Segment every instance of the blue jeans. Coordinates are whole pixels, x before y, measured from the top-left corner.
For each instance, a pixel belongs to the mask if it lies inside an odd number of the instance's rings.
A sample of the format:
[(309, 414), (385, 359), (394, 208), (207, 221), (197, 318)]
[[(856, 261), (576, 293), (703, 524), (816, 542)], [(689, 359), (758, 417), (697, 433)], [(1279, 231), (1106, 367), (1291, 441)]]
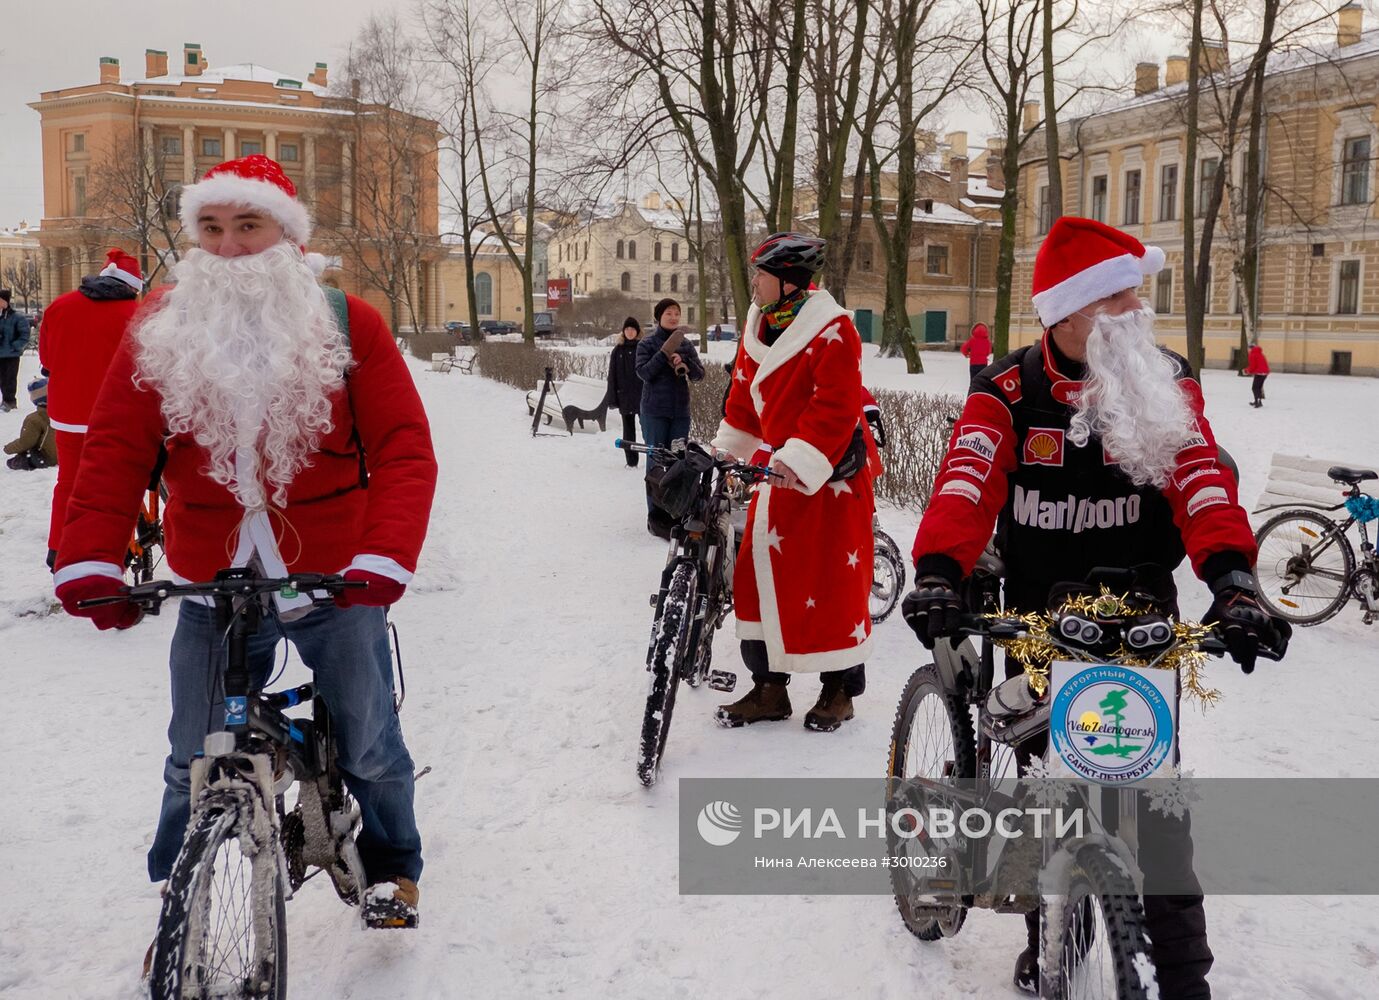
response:
[[(275, 667), (277, 642), (290, 639), (304, 664), (313, 671), (318, 692), (326, 702), (334, 725), (338, 759), (346, 786), (360, 806), (363, 827), (356, 843), (370, 884), (400, 875), (417, 881), (422, 869), (421, 844), (414, 814), (414, 764), (404, 743), (393, 701), (391, 652), (384, 608), (369, 607), (327, 607), (286, 623), (267, 613), (247, 646), (251, 686), (262, 687)], [(172, 713), (168, 733), (171, 750), (164, 766), (165, 788), (157, 832), (148, 856), (149, 877), (156, 882), (168, 878), (182, 843), (190, 814), (189, 760), (203, 748), (205, 734), (224, 729), (223, 680), (227, 652), (225, 640), (215, 625), (214, 608), (184, 600), (170, 650)]]
[[(671, 416), (649, 416), (645, 414), (640, 415), (643, 438), (647, 447), (667, 447), (675, 440), (688, 437), (691, 423), (690, 414)], [(647, 500), (648, 513), (652, 510), (654, 505), (648, 493)], [(652, 460), (648, 455), (648, 467)]]

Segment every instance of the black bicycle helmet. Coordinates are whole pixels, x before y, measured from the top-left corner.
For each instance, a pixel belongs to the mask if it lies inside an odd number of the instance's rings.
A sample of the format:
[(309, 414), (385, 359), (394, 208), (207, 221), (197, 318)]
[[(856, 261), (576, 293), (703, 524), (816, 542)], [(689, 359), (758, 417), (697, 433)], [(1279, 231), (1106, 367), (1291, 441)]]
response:
[(750, 264), (774, 274), (802, 269), (812, 276), (824, 267), (826, 240), (794, 232), (781, 232), (769, 236), (751, 255)]

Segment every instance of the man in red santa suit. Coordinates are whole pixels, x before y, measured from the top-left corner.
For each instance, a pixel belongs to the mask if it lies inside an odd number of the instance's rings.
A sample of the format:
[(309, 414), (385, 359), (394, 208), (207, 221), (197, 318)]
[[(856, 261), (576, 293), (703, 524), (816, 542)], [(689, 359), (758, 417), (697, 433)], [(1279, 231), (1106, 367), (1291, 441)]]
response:
[(84, 277), (79, 288), (55, 299), (45, 312), (39, 343), (40, 364), (49, 374), (49, 414), (56, 437), (59, 458), (57, 482), (53, 494), (48, 543), (48, 565), (52, 569), (93, 405), (118, 344), (138, 306), (137, 296), (144, 284), (138, 262), (117, 247), (108, 251), (106, 264), (98, 274)]
[(716, 718), (726, 728), (791, 717), (787, 687), (792, 673), (821, 673), (822, 691), (803, 721), (809, 730), (833, 731), (854, 715), (852, 700), (865, 689), (864, 666), (871, 644), (868, 600), (873, 573), (872, 486), (867, 434), (862, 416), (861, 341), (849, 314), (825, 290), (810, 290), (810, 279), (823, 265), (824, 241), (792, 232), (771, 235), (753, 254), (753, 299), (738, 352), (725, 414), (712, 445), (740, 459), (769, 464), (779, 475), (756, 488), (734, 574), (734, 605), (743, 660), (752, 673), (753, 689), (737, 702), (719, 707)]
[[(279, 597), (249, 649), (251, 675), (261, 684), (272, 668), (277, 640), (289, 639), (314, 675), (334, 721), (344, 779), (363, 813), (358, 847), (369, 883), (364, 916), (370, 926), (415, 926), (422, 856), (413, 809), (413, 767), (393, 704), (392, 665), (384, 608), (400, 599), (413, 574), (426, 531), (437, 473), (429, 427), (410, 373), (378, 311), (349, 295), (347, 334), (302, 253), (310, 235), (309, 216), (276, 162), (256, 154), (219, 165), (181, 193), (182, 227), (200, 243), (174, 269), (175, 284), (145, 305), (117, 352), (93, 411), (56, 563), (55, 586), (67, 612), (92, 618), (98, 628), (129, 628), (140, 615), (130, 603), (79, 610), (78, 601), (122, 593), (121, 559), (149, 476), (165, 447), (164, 478), (170, 493), (164, 516), (167, 568), (176, 580), (205, 581), (226, 565), (255, 567), (269, 577), (296, 572), (338, 573), (369, 586), (337, 596), (337, 606), (313, 609), (309, 599)], [(216, 703), (226, 652), (211, 606), (183, 600), (171, 648), (172, 716), (162, 812), (148, 861), (152, 880), (166, 879), (178, 852), (189, 815), (189, 760), (224, 716), (207, 708)]]

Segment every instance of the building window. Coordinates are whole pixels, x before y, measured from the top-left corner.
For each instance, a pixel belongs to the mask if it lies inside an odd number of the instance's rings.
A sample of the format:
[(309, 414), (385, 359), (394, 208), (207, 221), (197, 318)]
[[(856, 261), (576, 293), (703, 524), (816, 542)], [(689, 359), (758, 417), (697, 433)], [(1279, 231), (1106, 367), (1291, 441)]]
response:
[(161, 209), (164, 218), (170, 220), (178, 219), (182, 186), (178, 184), (169, 188), (161, 199)]
[(482, 272), (474, 276), (474, 281), (477, 313), (482, 316), (491, 316), (493, 310), (492, 287), (492, 278), (490, 274)]
[(1178, 164), (1168, 164), (1161, 167), (1158, 212), (1158, 222), (1173, 221), (1177, 218), (1176, 211), (1176, 194), (1178, 175)]
[(182, 155), (182, 141), (180, 137), (176, 136), (163, 136), (161, 139), (161, 149), (164, 156), (178, 156)]
[(203, 138), (201, 142), (201, 152), (203, 156), (220, 158), (222, 155), (222, 140), (217, 138)]
[(687, 291), (691, 294), (696, 293), (697, 277), (694, 273), (687, 276)]
[(1172, 271), (1166, 268), (1157, 274), (1155, 282), (1154, 299), (1154, 309), (1157, 314), (1163, 315), (1170, 313), (1172, 309)]
[(631, 273), (626, 271), (621, 273), (620, 288), (622, 292), (631, 292)]
[(1217, 156), (1202, 160), (1200, 165), (1196, 212), (1197, 216), (1205, 216), (1211, 199), (1211, 195), (1217, 173), (1220, 167), (1220, 160)]
[(687, 245), (687, 261), (691, 263), (696, 262), (696, 252), (694, 244), (692, 243)]
[(622, 240), (618, 240), (616, 244), (616, 258), (620, 260), (625, 258), (625, 242)]
[(694, 306), (690, 305), (687, 310), (688, 320), (692, 324), (695, 320), (695, 313), (696, 311)]
[(77, 133), (72, 136), (71, 145), (71, 152), (78, 153), (85, 151), (85, 137), (84, 133)]
[(589, 253), (589, 241), (585, 240), (583, 246), (583, 258), (581, 259), (587, 260)]
[(679, 247), (678, 243), (671, 243), (671, 262), (678, 262), (679, 258)]
[(1344, 315), (1354, 315), (1358, 313), (1360, 282), (1360, 260), (1343, 260), (1339, 265), (1337, 302), (1336, 313)]
[(262, 153), (262, 143), (257, 141), (250, 141), (246, 140), (240, 142), (240, 157)]
[(1241, 315), (1243, 312), (1244, 297), (1238, 277), (1235, 277), (1232, 282), (1232, 303), (1231, 312), (1236, 315)]
[(931, 275), (948, 276), (949, 248), (945, 245), (929, 245), (926, 249), (926, 272)]
[(863, 242), (858, 245), (858, 269), (862, 272), (872, 272), (874, 265), (874, 259), (873, 255), (874, 251), (873, 245), (869, 242)]
[(1125, 188), (1122, 225), (1139, 225), (1141, 218), (1141, 190), (1142, 172), (1138, 169), (1125, 172)]
[(658, 292), (662, 292), (662, 277), (660, 273), (656, 273), (653, 277), (653, 291)]
[(1342, 204), (1350, 205), (1363, 204), (1368, 201), (1368, 187), (1371, 141), (1368, 136), (1346, 138), (1343, 149), (1342, 178)]
[(677, 273), (672, 273), (670, 277), (670, 292), (678, 292), (679, 277)]
[(86, 177), (82, 175), (74, 176), (73, 182), (74, 188), (74, 216), (84, 216), (86, 213)]
[(296, 143), (283, 143), (278, 146), (278, 160), (281, 162), (296, 162), (299, 158), (299, 149)]
[(656, 261), (662, 261), (662, 244), (658, 242), (654, 244), (653, 259)]
[(637, 260), (637, 245), (635, 240), (633, 240), (628, 242), (628, 259), (633, 260)]
[(1095, 220), (1103, 223), (1107, 222), (1108, 181), (1107, 175), (1099, 175), (1092, 178), (1091, 213), (1091, 217)]
[(1047, 185), (1043, 185), (1038, 189), (1037, 210), (1037, 232), (1041, 235), (1048, 233), (1052, 223), (1051, 214), (1051, 204), (1049, 198), (1049, 189)]

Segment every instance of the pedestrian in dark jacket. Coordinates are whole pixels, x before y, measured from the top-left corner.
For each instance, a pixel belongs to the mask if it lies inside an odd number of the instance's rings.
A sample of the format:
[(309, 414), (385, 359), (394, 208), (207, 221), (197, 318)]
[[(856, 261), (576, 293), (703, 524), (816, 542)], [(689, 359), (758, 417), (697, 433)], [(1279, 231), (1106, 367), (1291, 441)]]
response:
[(30, 323), (28, 317), (11, 309), (11, 290), (0, 288), (0, 412), (9, 412), (17, 407), (17, 380), (20, 358), (26, 349), (30, 336)]
[[(621, 412), (623, 425), (622, 440), (627, 443), (636, 443), (636, 419), (639, 412), (643, 385), (637, 373), (637, 353), (641, 331), (640, 324), (636, 318), (629, 316), (623, 324), (622, 335), (613, 350), (609, 364), (608, 389), (608, 404)], [(638, 453), (625, 448), (626, 463), (629, 468), (637, 468), (639, 461)]]
[[(676, 300), (666, 298), (657, 303), (654, 309), (656, 327), (640, 341), (637, 347), (636, 373), (643, 383), (639, 411), (643, 435), (647, 445), (652, 447), (667, 446), (674, 440), (688, 437), (690, 427), (689, 382), (703, 380), (704, 369), (691, 341), (679, 327), (681, 310)], [(668, 537), (669, 526), (656, 516), (658, 511), (648, 494), (648, 529), (659, 536)]]
[(1264, 396), (1264, 383), (1270, 372), (1270, 367), (1261, 346), (1256, 344), (1249, 347), (1247, 366), (1244, 373), (1253, 376), (1252, 390), (1253, 398), (1251, 405), (1256, 408), (1262, 408)]

